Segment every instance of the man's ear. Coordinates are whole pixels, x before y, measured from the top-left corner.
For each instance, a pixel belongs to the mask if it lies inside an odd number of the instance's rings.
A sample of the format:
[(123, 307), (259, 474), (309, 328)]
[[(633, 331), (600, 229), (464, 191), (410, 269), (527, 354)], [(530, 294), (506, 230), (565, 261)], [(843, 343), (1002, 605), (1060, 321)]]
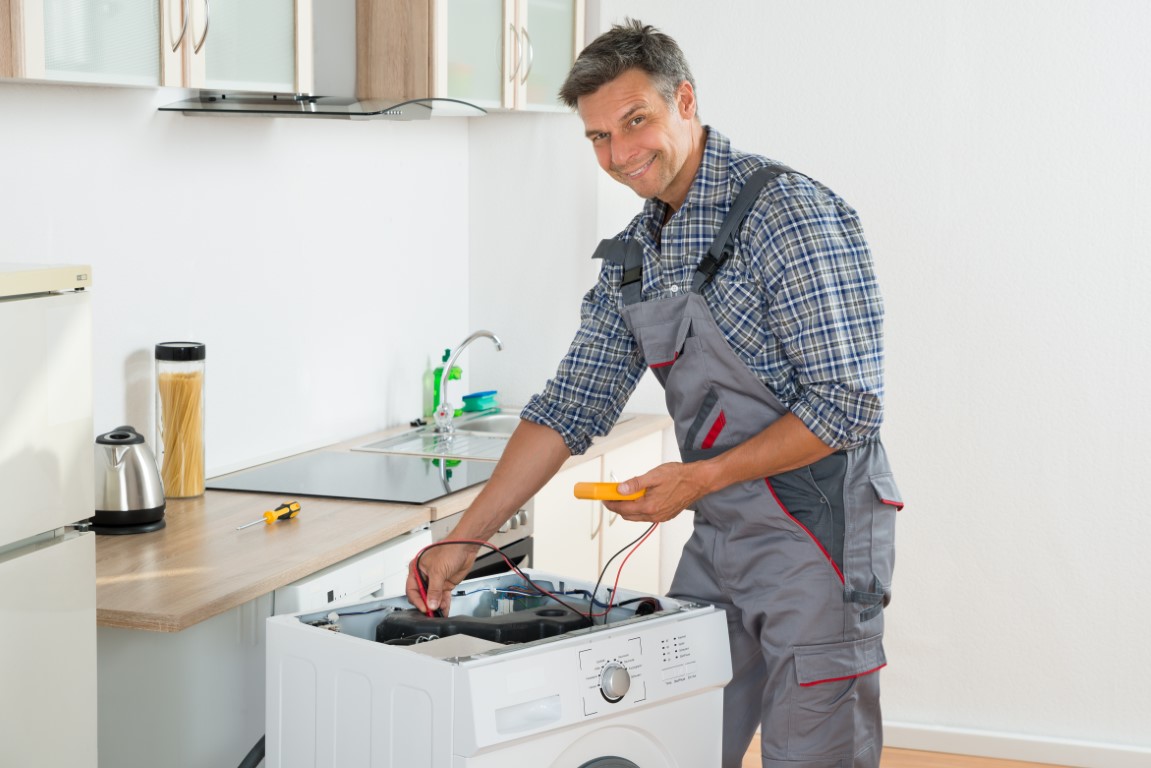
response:
[(694, 91), (690, 81), (684, 80), (677, 89), (676, 101), (679, 116), (685, 119), (690, 119), (694, 117), (697, 108)]

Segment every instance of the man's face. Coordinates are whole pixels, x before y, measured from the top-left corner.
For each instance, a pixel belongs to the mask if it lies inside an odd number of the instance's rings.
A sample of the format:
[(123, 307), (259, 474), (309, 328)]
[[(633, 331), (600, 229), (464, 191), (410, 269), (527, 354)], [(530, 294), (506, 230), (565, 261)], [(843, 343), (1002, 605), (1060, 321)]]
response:
[(578, 99), (578, 111), (585, 125), (585, 133), (592, 142), (600, 166), (610, 175), (646, 199), (657, 198), (677, 209), (683, 204), (697, 168), (688, 161), (699, 147), (696, 129), (694, 92), (689, 82), (682, 82), (677, 91), (675, 105), (669, 105), (644, 71), (632, 68), (592, 93)]

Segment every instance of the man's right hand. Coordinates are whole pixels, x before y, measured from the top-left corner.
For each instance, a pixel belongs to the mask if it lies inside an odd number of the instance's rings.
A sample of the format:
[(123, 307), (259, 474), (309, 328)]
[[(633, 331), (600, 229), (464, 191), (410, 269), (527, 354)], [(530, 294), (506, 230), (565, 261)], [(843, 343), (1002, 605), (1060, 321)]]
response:
[[(446, 615), (454, 587), (466, 578), (476, 557), (480, 541), (486, 541), (551, 478), (571, 454), (559, 433), (548, 427), (522, 420), (511, 436), (489, 480), (452, 530), (448, 539), (423, 552), (419, 558), (420, 570), (427, 578), (427, 605), (421, 594), (419, 581), (412, 565), (409, 569), (406, 590), (407, 599), (418, 609), (430, 612), (440, 608)], [(440, 546), (450, 540), (473, 542)]]
[(453, 544), (445, 539), (418, 557), (420, 571), (427, 579), (427, 602), (423, 599), (418, 578), (415, 559), (410, 563), (406, 586), (406, 596), (415, 608), (427, 614), (441, 608), (444, 615), (448, 615), (452, 589), (465, 579), (478, 553), (478, 545), (468, 542)]

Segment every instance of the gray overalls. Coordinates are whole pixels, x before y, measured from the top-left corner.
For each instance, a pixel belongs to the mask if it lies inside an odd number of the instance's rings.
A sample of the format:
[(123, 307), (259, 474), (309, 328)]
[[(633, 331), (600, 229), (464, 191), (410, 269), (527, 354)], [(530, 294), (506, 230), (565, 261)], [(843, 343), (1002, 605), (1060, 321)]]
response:
[[(885, 665), (882, 609), (889, 599), (893, 564), (895, 511), (902, 506), (881, 442), (877, 439), (791, 472), (733, 485), (700, 499), (695, 506), (694, 531), (684, 548), (669, 594), (718, 604), (727, 611), (734, 678), (725, 690), (723, 768), (738, 768), (755, 729), (760, 726), (764, 768), (878, 768), (882, 741), (878, 670)], [(637, 241), (604, 240), (595, 255), (622, 264), (621, 312), (646, 361), (663, 386), (684, 462), (715, 456), (753, 437), (789, 411), (728, 345), (699, 292), (731, 253), (734, 233), (763, 186), (788, 168), (770, 165), (749, 177), (695, 276), (692, 290), (671, 298), (641, 301), (643, 246)]]

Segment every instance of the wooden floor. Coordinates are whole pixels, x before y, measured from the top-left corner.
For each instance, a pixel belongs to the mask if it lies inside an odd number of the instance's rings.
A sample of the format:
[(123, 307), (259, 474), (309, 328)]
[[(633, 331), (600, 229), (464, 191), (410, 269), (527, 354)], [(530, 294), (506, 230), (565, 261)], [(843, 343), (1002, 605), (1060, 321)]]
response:
[(881, 759), (881, 768), (1062, 768), (1048, 764), (946, 754), (940, 753), (887, 748)]
[[(889, 748), (885, 748), (881, 760), (881, 768), (1063, 768), (1048, 764), (946, 754), (940, 753)], [(743, 768), (762, 768), (759, 756), (759, 740), (757, 735), (743, 761)]]

